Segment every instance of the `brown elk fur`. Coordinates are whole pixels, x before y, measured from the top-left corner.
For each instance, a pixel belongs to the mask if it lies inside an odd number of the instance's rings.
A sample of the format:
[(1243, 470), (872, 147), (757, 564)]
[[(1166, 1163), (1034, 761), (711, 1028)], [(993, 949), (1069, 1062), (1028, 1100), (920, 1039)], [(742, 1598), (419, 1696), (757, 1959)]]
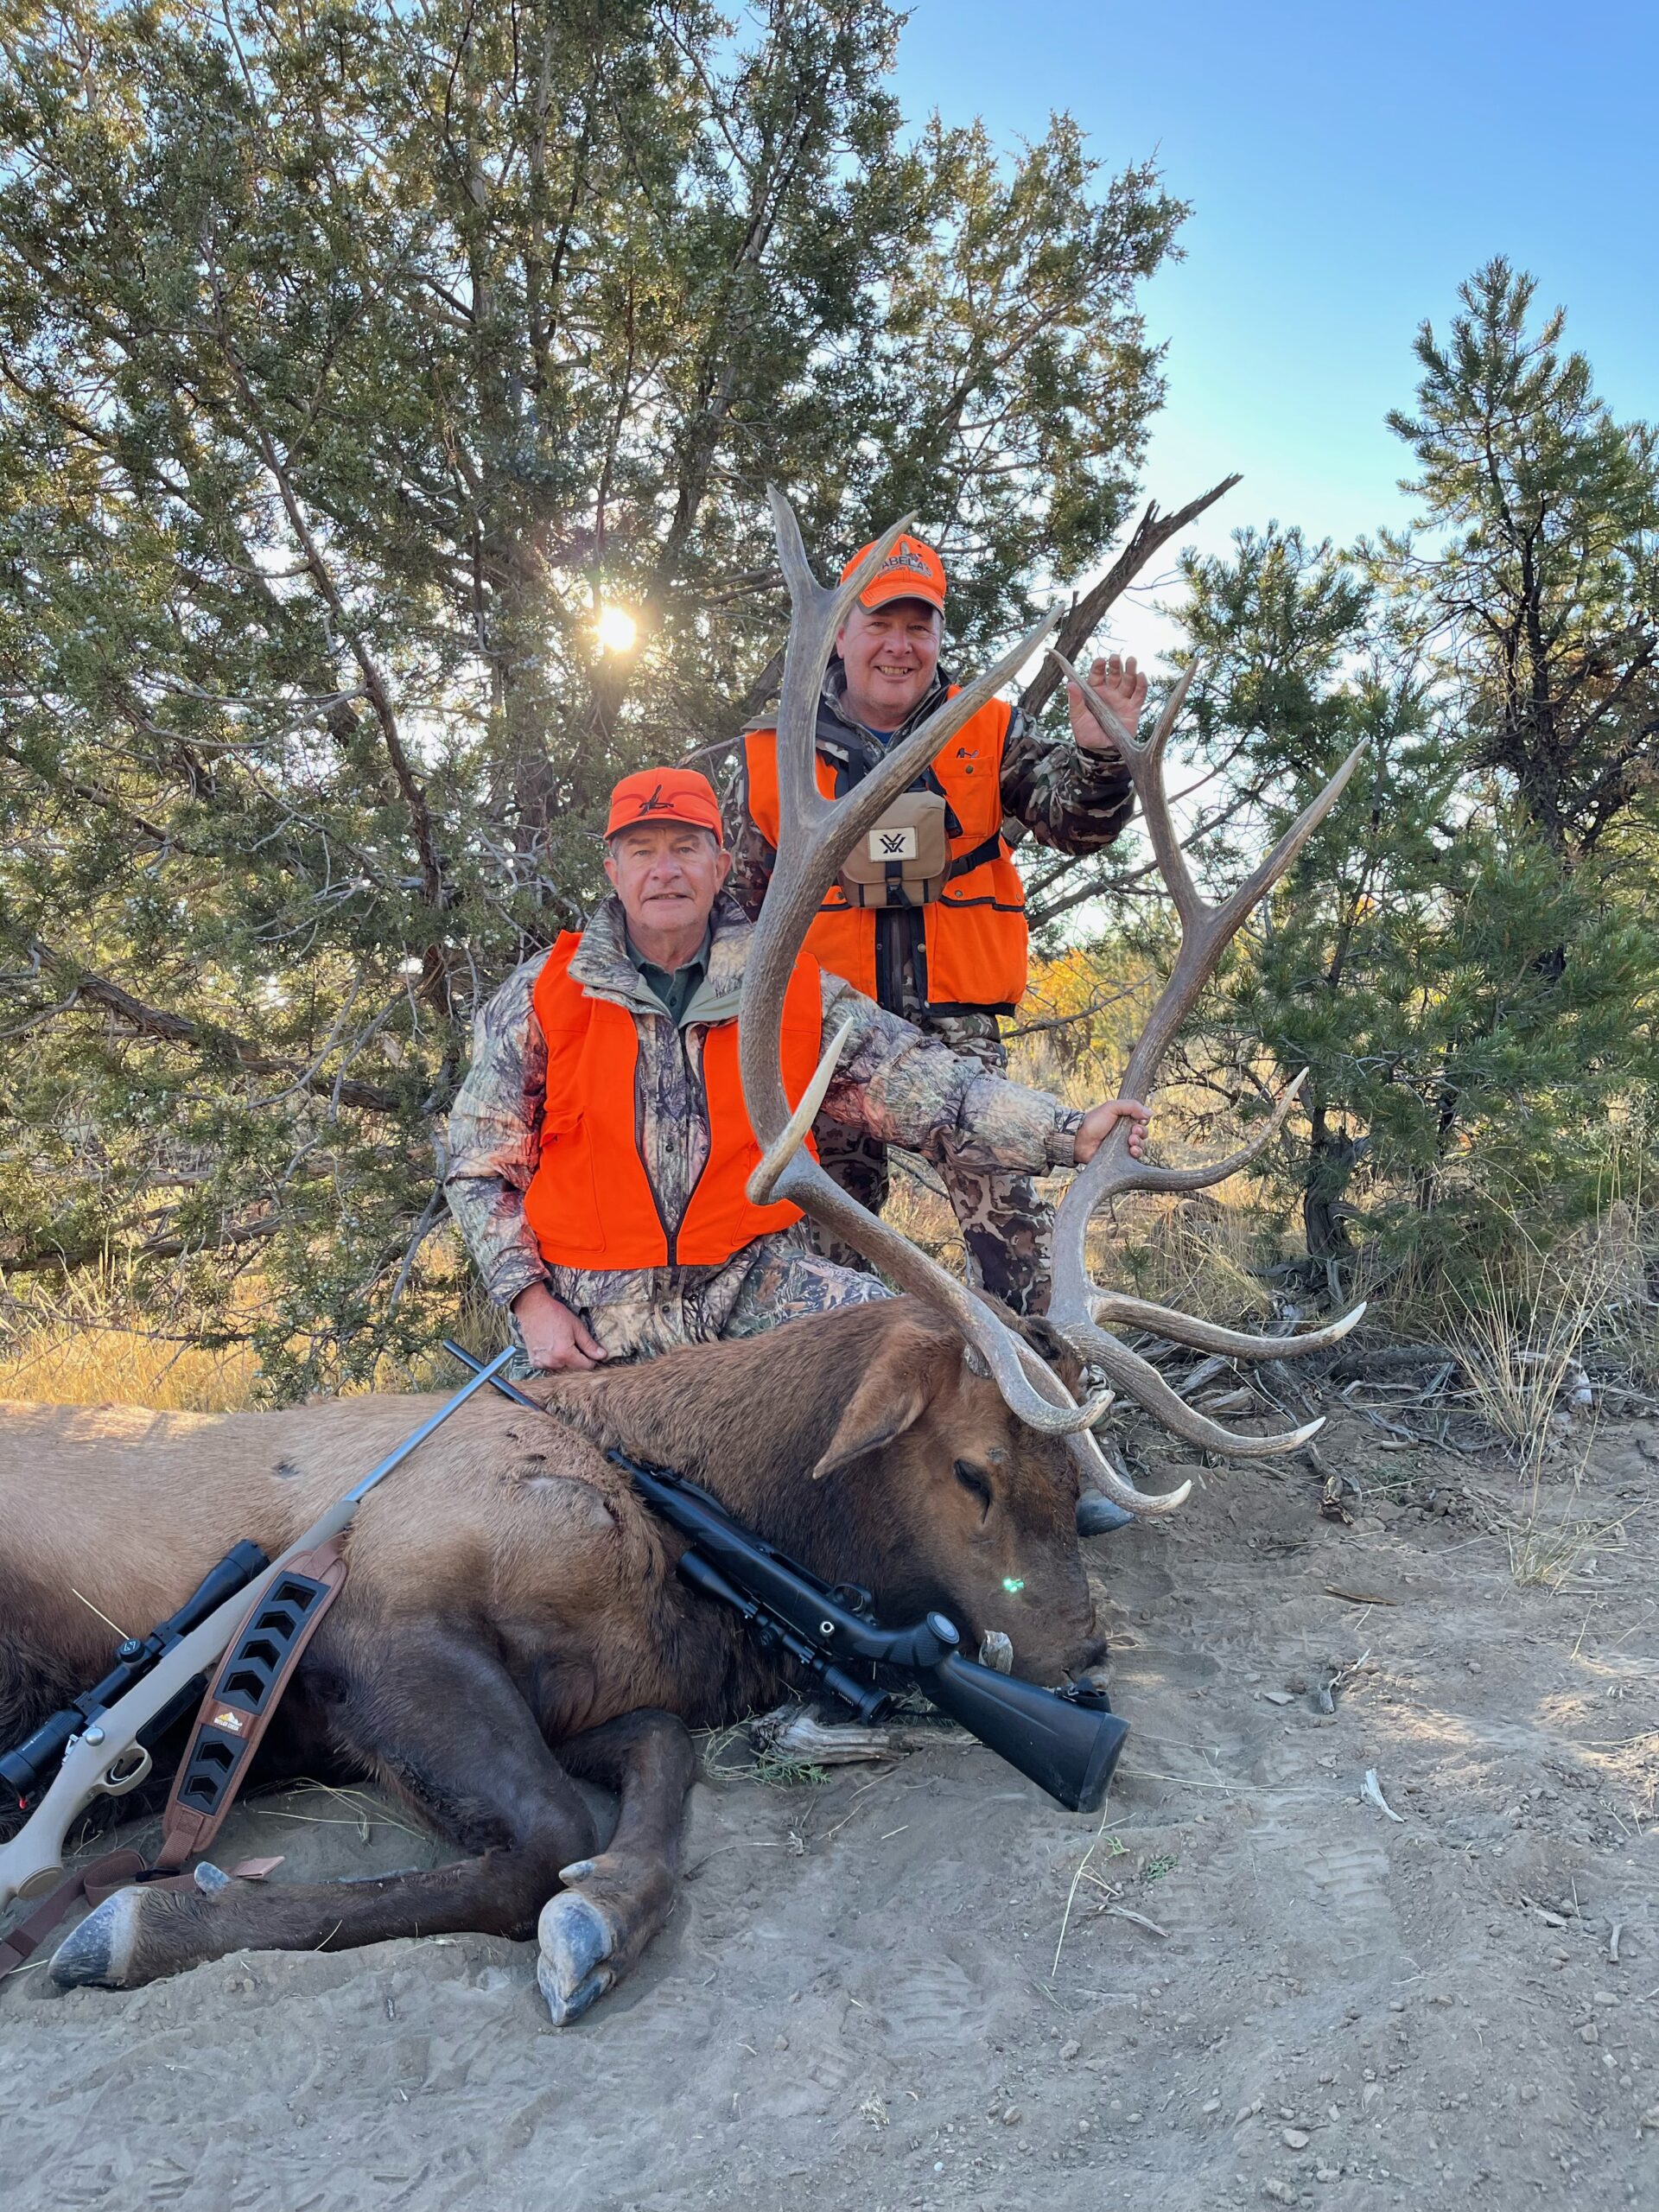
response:
[[(368, 1772), (474, 1856), (454, 1867), (353, 1885), (244, 1886), (200, 1896), (123, 1891), (74, 1933), (54, 1962), (60, 1979), (133, 1983), (239, 1947), (344, 1946), (451, 1927), (522, 1935), (569, 1873), (543, 1924), (543, 1984), (556, 2018), (573, 2017), (632, 1964), (669, 1908), (681, 1805), (694, 1768), (685, 1728), (728, 1721), (783, 1695), (788, 1684), (726, 1617), (673, 1574), (680, 1540), (650, 1515), (602, 1453), (613, 1445), (694, 1476), (760, 1533), (829, 1578), (868, 1586), (889, 1621), (939, 1606), (974, 1640), (996, 1629), (1011, 1636), (1019, 1673), (1049, 1681), (1098, 1657), (1093, 1611), (1075, 1539), (1076, 1478), (1065, 1449), (1020, 1427), (942, 1319), (902, 1299), (797, 1322), (765, 1337), (542, 1384), (550, 1420), (489, 1397), (473, 1401), (360, 1507), (349, 1541), (350, 1578), (295, 1679), (273, 1761)], [(0, 1742), (16, 1738), (107, 1664), (111, 1622), (139, 1632), (168, 1614), (238, 1537), (276, 1554), (413, 1428), (437, 1401), (372, 1395), (271, 1414), (168, 1415), (125, 1408), (0, 1407)], [(618, 1789), (619, 1830), (601, 1858), (573, 1774)]]

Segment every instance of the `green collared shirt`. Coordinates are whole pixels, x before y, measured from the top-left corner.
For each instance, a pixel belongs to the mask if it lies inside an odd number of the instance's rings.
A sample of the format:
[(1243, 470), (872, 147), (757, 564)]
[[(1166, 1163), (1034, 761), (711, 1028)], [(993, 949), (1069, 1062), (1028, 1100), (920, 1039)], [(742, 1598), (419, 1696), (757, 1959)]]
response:
[(688, 1005), (706, 978), (713, 938), (712, 924), (699, 950), (688, 962), (671, 972), (645, 959), (624, 931), (628, 961), (662, 1004), (677, 1027), (682, 1022)]

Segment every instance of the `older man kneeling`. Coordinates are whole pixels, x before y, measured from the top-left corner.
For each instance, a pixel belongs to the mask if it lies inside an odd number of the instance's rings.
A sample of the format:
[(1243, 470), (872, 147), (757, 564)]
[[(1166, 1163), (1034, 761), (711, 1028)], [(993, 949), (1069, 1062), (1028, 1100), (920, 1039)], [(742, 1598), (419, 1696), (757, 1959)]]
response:
[[(473, 1063), (451, 1118), (448, 1200), (492, 1299), (510, 1309), (531, 1370), (587, 1370), (605, 1358), (652, 1355), (678, 1344), (754, 1334), (792, 1318), (887, 1294), (874, 1278), (815, 1256), (794, 1206), (752, 1205), (743, 1189), (756, 1149), (738, 1077), (735, 1017), (752, 926), (724, 891), (730, 865), (714, 788), (695, 771), (661, 768), (624, 778), (612, 795), (605, 868), (613, 891), (586, 925), (522, 965), (477, 1017)], [(1087, 1160), (1120, 1116), (1144, 1125), (1145, 1108), (1120, 1099), (1081, 1114), (955, 1055), (802, 955), (789, 988), (783, 1028), (786, 1088), (799, 1096), (830, 1032), (850, 1014), (855, 1023), (823, 1109), (849, 1128), (932, 1158), (1030, 1173)]]

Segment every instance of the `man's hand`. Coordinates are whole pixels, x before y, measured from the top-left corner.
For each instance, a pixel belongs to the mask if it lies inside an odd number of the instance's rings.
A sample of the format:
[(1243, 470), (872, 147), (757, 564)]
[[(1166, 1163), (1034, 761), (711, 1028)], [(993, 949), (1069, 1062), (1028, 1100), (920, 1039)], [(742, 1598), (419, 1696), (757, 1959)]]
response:
[[(1096, 656), (1086, 676), (1090, 690), (1106, 709), (1112, 722), (1128, 737), (1134, 738), (1147, 694), (1147, 677), (1138, 670), (1133, 655), (1126, 660), (1115, 652), (1109, 661)], [(1073, 737), (1079, 748), (1106, 761), (1122, 759), (1121, 748), (1108, 735), (1084, 702), (1078, 686), (1068, 681), (1067, 691)]]
[(511, 1305), (530, 1360), (536, 1370), (545, 1372), (586, 1371), (607, 1358), (608, 1354), (575, 1314), (556, 1300), (544, 1284), (535, 1284), (522, 1291)]
[(1101, 1103), (1085, 1116), (1076, 1135), (1074, 1157), (1077, 1166), (1083, 1166), (1091, 1160), (1118, 1121), (1126, 1119), (1130, 1124), (1128, 1147), (1131, 1156), (1137, 1160), (1144, 1157), (1144, 1137), (1150, 1114), (1143, 1103), (1126, 1098)]

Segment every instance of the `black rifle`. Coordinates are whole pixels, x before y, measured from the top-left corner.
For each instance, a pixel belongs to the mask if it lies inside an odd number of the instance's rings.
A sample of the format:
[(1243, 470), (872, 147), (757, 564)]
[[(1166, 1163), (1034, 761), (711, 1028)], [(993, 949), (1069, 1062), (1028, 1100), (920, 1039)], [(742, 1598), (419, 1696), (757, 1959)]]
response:
[[(847, 1704), (861, 1721), (874, 1721), (891, 1707), (893, 1694), (876, 1682), (877, 1668), (909, 1676), (923, 1695), (1069, 1809), (1093, 1812), (1101, 1805), (1128, 1729), (1093, 1683), (1053, 1691), (993, 1670), (962, 1656), (957, 1625), (938, 1611), (908, 1629), (885, 1630), (874, 1620), (871, 1594), (851, 1585), (829, 1585), (744, 1528), (714, 1496), (678, 1474), (613, 1450), (607, 1457), (626, 1471), (640, 1497), (690, 1541), (677, 1564), (683, 1580), (736, 1612), (763, 1649), (788, 1656), (815, 1684)], [(536, 1412), (536, 1402), (497, 1377), (497, 1389)], [(451, 1343), (450, 1353), (476, 1371), (476, 1363)]]

